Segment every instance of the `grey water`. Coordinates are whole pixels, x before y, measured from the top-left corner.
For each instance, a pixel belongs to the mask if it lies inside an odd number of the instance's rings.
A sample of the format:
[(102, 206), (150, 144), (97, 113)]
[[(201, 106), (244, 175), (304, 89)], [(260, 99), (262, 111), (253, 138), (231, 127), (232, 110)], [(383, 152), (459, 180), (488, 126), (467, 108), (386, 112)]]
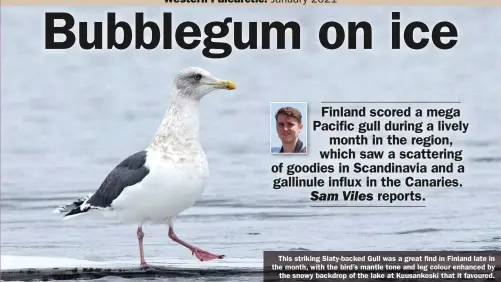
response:
[[(168, 94), (173, 76), (182, 68), (194, 65), (204, 67), (216, 76), (235, 81), (238, 90), (213, 92), (202, 100), (201, 119), (201, 140), (210, 162), (211, 179), (202, 198), (196, 205), (179, 216), (174, 227), (179, 237), (206, 250), (224, 254), (229, 258), (261, 258), (263, 250), (500, 250), (501, 237), (500, 204), (500, 144), (501, 66), (499, 8), (350, 7), (242, 8), (220, 7), (199, 9), (170, 7), (1, 7), (1, 255), (50, 256), (101, 261), (114, 260), (139, 260), (135, 226), (123, 225), (98, 215), (87, 215), (64, 221), (51, 210), (97, 189), (110, 170), (126, 156), (148, 146), (169, 102)], [(320, 102), (345, 100), (461, 101), (460, 105), (440, 105), (444, 107), (462, 107), (461, 120), (471, 123), (467, 134), (454, 134), (455, 147), (464, 149), (466, 172), (461, 176), (462, 188), (415, 188), (426, 196), (425, 208), (372, 208), (368, 207), (310, 208), (309, 188), (272, 189), (270, 166), (282, 162), (312, 163), (319, 160), (317, 151), (326, 147), (326, 133), (308, 131), (309, 155), (290, 158), (270, 155), (269, 103), (275, 101), (303, 101), (309, 103), (309, 121), (320, 118)], [(72, 13), (77, 21), (103, 21), (106, 12), (117, 12), (117, 18), (132, 22), (135, 12), (143, 11), (148, 19), (160, 21), (162, 12), (172, 12), (174, 23), (190, 20), (200, 24), (232, 16), (234, 21), (298, 21), (301, 25), (301, 50), (235, 50), (225, 59), (206, 59), (201, 53), (201, 47), (193, 50), (166, 50), (84, 51), (76, 47), (62, 51), (44, 51), (44, 12), (65, 11)], [(439, 50), (431, 46), (419, 51), (407, 49), (391, 50), (389, 31), (392, 11), (400, 11), (403, 22), (420, 20), (430, 25), (445, 20), (454, 22), (459, 32), (459, 44), (450, 50)], [(322, 23), (331, 20), (342, 22), (366, 20), (373, 26), (373, 50), (323, 49), (318, 43), (317, 30)], [(189, 251), (169, 240), (166, 226), (145, 226), (145, 259), (168, 258), (195, 260)]]

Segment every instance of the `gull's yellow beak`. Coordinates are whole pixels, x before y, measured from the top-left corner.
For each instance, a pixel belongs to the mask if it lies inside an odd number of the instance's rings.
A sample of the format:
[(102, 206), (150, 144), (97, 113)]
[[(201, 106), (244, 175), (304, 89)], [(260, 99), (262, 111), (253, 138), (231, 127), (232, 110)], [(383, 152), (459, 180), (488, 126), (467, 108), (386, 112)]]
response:
[(236, 89), (236, 87), (235, 83), (230, 80), (220, 80), (216, 82), (217, 87), (224, 88), (231, 90)]

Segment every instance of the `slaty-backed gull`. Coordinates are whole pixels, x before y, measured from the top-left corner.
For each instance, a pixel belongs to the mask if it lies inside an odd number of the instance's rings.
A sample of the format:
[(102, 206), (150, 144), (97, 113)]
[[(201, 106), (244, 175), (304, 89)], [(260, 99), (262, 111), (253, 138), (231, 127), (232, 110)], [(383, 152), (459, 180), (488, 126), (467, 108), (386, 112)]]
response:
[(121, 222), (137, 224), (137, 236), (139, 244), (140, 260), (141, 267), (150, 267), (144, 259), (142, 226), (146, 223), (155, 224), (167, 224), (169, 228), (168, 236), (174, 241), (186, 247), (201, 261), (223, 258), (225, 256), (211, 253), (189, 244), (178, 238), (174, 232), (173, 226), (174, 220), (178, 214), (192, 206), (203, 192), (209, 175), (208, 164), (204, 151), (199, 141), (199, 112), (200, 100), (207, 94), (218, 89), (225, 89), (232, 90), (236, 88), (232, 81), (218, 79), (205, 70), (197, 67), (189, 67), (178, 73), (174, 80), (170, 96), (171, 102), (160, 125), (156, 134), (148, 147), (129, 156), (120, 162), (108, 175), (97, 190), (84, 197), (69, 204), (58, 207), (54, 213), (65, 213), (64, 220), (94, 210), (111, 211)]

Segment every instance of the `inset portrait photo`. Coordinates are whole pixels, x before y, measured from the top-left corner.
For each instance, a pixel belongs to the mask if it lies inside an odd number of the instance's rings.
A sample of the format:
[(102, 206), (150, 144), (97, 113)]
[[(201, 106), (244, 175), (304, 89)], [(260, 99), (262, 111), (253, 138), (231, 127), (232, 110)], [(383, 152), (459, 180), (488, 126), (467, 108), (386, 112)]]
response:
[(307, 154), (307, 102), (270, 102), (270, 154)]

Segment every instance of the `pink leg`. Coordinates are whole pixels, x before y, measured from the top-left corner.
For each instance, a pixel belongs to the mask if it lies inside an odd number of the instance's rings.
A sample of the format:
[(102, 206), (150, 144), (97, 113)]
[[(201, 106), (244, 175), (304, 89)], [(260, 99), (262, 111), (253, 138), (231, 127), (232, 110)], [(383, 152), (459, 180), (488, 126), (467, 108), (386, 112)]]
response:
[(201, 261), (206, 261), (218, 258), (221, 259), (225, 257), (224, 255), (217, 255), (203, 250), (197, 247), (191, 245), (178, 238), (174, 231), (172, 227), (169, 227), (169, 237), (174, 241), (184, 246), (193, 252), (191, 253), (196, 255), (195, 256)]
[(139, 242), (140, 258), (140, 264), (142, 268), (150, 268), (150, 267), (147, 263), (144, 258), (143, 246), (143, 242), (144, 234), (142, 231), (142, 227), (138, 227), (137, 232), (137, 237)]

